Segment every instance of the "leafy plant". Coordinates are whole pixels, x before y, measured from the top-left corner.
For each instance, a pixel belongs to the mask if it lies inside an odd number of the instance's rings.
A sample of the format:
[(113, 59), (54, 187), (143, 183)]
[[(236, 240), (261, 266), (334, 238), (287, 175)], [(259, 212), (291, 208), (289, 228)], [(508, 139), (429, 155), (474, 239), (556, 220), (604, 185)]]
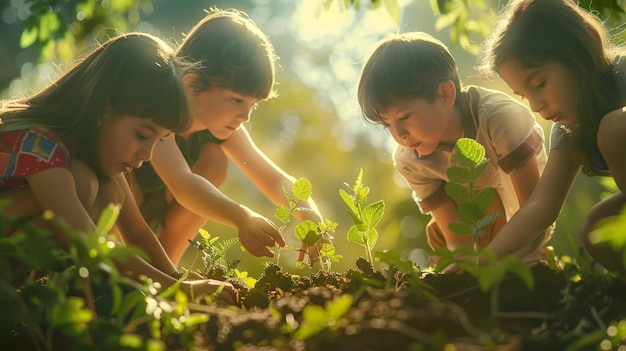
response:
[(189, 240), (192, 246), (196, 248), (198, 252), (191, 265), (192, 268), (201, 254), (205, 269), (204, 276), (221, 278), (222, 277), (232, 275), (236, 276), (235, 269), (238, 262), (228, 261), (225, 258), (226, 251), (233, 246), (239, 243), (238, 237), (236, 237), (219, 241), (220, 237), (211, 237), (211, 236), (206, 229), (200, 228), (199, 231), (200, 237), (200, 241), (193, 241)]
[[(468, 138), (461, 138), (455, 143), (454, 153), (452, 157), (452, 165), (447, 172), (449, 181), (446, 185), (445, 189), (449, 197), (457, 203), (457, 214), (461, 222), (451, 222), (448, 229), (461, 236), (472, 236), (473, 249), (461, 248), (452, 252), (445, 247), (437, 248), (434, 253), (441, 257), (435, 270), (440, 271), (453, 262), (457, 264), (467, 272), (476, 278), (482, 291), (486, 292), (491, 290), (491, 310), (494, 315), (498, 313), (498, 305), (499, 285), (509, 272), (519, 276), (528, 288), (532, 287), (534, 283), (533, 276), (527, 266), (518, 258), (514, 256), (497, 257), (492, 253), (485, 250), (479, 252), (478, 242), (480, 238), (486, 235), (484, 229), (498, 217), (499, 213), (495, 212), (487, 214), (493, 203), (495, 192), (494, 188), (486, 188), (476, 191), (475, 186), (476, 182), (484, 172), (488, 164), (483, 146), (475, 140)], [(457, 256), (459, 255), (473, 257), (473, 260)], [(479, 264), (479, 258), (485, 260)]]
[(381, 219), (384, 213), (384, 201), (380, 200), (370, 204), (366, 205), (368, 195), (371, 189), (363, 185), (362, 180), (363, 170), (361, 169), (354, 184), (351, 185), (344, 183), (346, 187), (350, 190), (350, 193), (343, 189), (339, 189), (339, 193), (344, 202), (348, 207), (348, 212), (355, 224), (349, 230), (347, 236), (347, 241), (358, 244), (364, 247), (366, 251), (368, 261), (373, 268), (374, 261), (372, 255), (372, 250), (378, 239), (378, 233), (375, 227)]
[[(284, 194), (289, 206), (279, 204), (275, 210), (275, 217), (283, 223), (279, 228), (282, 233), (286, 227), (290, 222), (292, 215), (297, 212), (313, 211), (306, 207), (299, 207), (297, 202), (308, 200), (312, 194), (312, 186), (309, 180), (303, 177), (296, 180), (292, 186), (290, 194), (284, 189)], [(304, 220), (297, 225), (294, 230), (294, 236), (301, 242), (308, 246), (313, 246), (321, 239), (326, 239), (330, 242), (338, 224), (326, 219), (324, 222), (316, 223), (310, 220)], [(323, 270), (331, 271), (331, 262), (337, 262), (342, 256), (335, 254), (335, 249), (333, 245), (328, 243), (322, 243), (318, 259)], [(307, 259), (309, 259), (308, 253), (305, 252)], [(298, 251), (300, 248), (291, 248)], [(313, 263), (309, 261), (309, 266)]]

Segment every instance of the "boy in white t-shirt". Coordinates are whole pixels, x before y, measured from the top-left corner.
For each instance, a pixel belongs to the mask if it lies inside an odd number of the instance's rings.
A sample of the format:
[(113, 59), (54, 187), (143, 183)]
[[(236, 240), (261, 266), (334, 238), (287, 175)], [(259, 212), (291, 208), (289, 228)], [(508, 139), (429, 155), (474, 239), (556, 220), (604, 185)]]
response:
[[(455, 235), (448, 227), (451, 222), (460, 221), (457, 215), (457, 203), (447, 196), (444, 185), (449, 181), (446, 173), (451, 164), (451, 154), (456, 141), (462, 137), (472, 138), (484, 146), (489, 165), (475, 185), (475, 191), (492, 186), (496, 191), (495, 201), (489, 212), (499, 212), (499, 217), (486, 228), (487, 235), (479, 240), (479, 247), (486, 246), (511, 216), (530, 195), (540, 177), (546, 162), (543, 131), (530, 110), (504, 93), (475, 86), (461, 87), (456, 63), (445, 45), (426, 33), (414, 32), (390, 35), (381, 41), (367, 59), (362, 71), (358, 89), (358, 100), (366, 119), (370, 122), (384, 125), (399, 144), (394, 155), (395, 166), (413, 191), (413, 196), (422, 212), (431, 214), (432, 220), (427, 226), (427, 241), (433, 249), (444, 246), (451, 250), (472, 245), (472, 237)], [(527, 253), (520, 247), (526, 258), (535, 257), (535, 252)], [(437, 257), (431, 257), (431, 263), (437, 263)]]

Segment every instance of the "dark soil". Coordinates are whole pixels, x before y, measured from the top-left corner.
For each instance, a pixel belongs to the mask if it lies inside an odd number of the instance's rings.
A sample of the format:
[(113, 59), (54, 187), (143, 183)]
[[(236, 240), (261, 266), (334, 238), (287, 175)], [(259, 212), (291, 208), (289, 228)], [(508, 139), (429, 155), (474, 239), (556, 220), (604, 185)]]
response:
[[(418, 285), (397, 271), (389, 280), (385, 272), (374, 272), (350, 271), (343, 274), (316, 273), (311, 276), (294, 280), (274, 264), (268, 264), (264, 274), (253, 289), (241, 288), (241, 303), (245, 311), (213, 319), (199, 330), (196, 338), (213, 350), (439, 350), (451, 343), (461, 350), (564, 350), (569, 347), (578, 350), (597, 350), (601, 336), (585, 344), (584, 336), (590, 332), (603, 333), (608, 323), (626, 318), (626, 286), (619, 280), (607, 280), (600, 286), (581, 281), (577, 283), (571, 282), (562, 271), (555, 271), (543, 263), (531, 268), (535, 283), (533, 289), (528, 289), (520, 278), (508, 275), (501, 283), (494, 297), (494, 292), (482, 293), (474, 277), (467, 275), (425, 274)], [(352, 306), (339, 322), (305, 340), (294, 340), (289, 333), (289, 325), (297, 327), (303, 320), (303, 308), (310, 305), (324, 306), (344, 293), (355, 296)]]

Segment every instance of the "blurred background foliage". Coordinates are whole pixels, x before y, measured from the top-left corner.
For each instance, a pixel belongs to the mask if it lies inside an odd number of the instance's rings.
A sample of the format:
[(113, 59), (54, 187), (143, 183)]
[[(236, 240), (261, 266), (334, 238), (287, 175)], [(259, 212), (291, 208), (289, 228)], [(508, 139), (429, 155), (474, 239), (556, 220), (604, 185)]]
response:
[[(4, 99), (22, 96), (42, 88), (78, 58), (108, 37), (131, 31), (141, 31), (159, 35), (175, 46), (210, 7), (233, 8), (246, 12), (270, 37), (280, 58), (277, 79), (279, 97), (260, 104), (247, 125), (259, 147), (286, 171), (295, 176), (308, 178), (313, 186), (313, 196), (325, 217), (339, 223), (334, 243), (344, 259), (333, 267), (338, 271), (353, 268), (356, 258), (363, 255), (362, 248), (346, 241), (346, 234), (352, 223), (337, 192), (346, 183), (352, 184), (362, 168), (364, 185), (371, 187), (370, 202), (382, 199), (386, 205), (385, 215), (378, 227), (380, 237), (374, 251), (390, 249), (425, 265), (425, 246), (424, 227), (430, 217), (420, 213), (404, 183), (395, 172), (390, 159), (395, 142), (384, 128), (364, 123), (355, 96), (355, 89), (363, 59), (377, 41), (389, 33), (424, 30), (446, 43), (457, 60), (461, 77), (465, 84), (477, 84), (511, 93), (501, 80), (483, 80), (473, 71), (480, 42), (489, 31), (498, 10), (507, 1), (489, 0), (211, 0), (3, 0), (0, 6), (0, 97)], [(576, 236), (588, 209), (614, 186), (609, 181), (581, 176), (577, 180), (559, 219), (551, 244), (559, 254), (571, 254), (566, 239), (568, 232)], [(274, 206), (233, 165), (222, 191), (273, 220)], [(580, 0), (580, 6), (595, 11), (603, 18), (617, 42), (624, 42), (624, 0)], [(267, 258), (256, 258), (233, 247), (227, 254), (228, 259), (241, 259), (240, 268), (258, 277)], [(214, 236), (225, 238), (237, 235), (233, 228), (209, 222), (205, 228)], [(295, 252), (285, 252), (280, 255), (281, 266), (295, 274), (307, 274), (295, 268)], [(290, 226), (283, 234), (290, 244), (297, 245)], [(182, 265), (188, 265), (196, 252), (191, 248), (183, 258)], [(547, 135), (550, 125), (539, 118)]]

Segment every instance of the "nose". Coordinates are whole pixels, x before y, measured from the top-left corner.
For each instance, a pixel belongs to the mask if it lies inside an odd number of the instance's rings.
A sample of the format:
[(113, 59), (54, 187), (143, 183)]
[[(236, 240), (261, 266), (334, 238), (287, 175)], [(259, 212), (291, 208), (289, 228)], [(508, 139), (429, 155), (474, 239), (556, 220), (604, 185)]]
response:
[(529, 105), (532, 111), (538, 113), (540, 113), (546, 107), (544, 102), (540, 100), (536, 99), (528, 99)]
[(144, 162), (150, 161), (152, 157), (154, 146), (155, 145), (149, 145), (151, 146), (147, 146), (140, 148), (138, 154), (137, 152), (137, 157), (140, 161), (140, 164)]

